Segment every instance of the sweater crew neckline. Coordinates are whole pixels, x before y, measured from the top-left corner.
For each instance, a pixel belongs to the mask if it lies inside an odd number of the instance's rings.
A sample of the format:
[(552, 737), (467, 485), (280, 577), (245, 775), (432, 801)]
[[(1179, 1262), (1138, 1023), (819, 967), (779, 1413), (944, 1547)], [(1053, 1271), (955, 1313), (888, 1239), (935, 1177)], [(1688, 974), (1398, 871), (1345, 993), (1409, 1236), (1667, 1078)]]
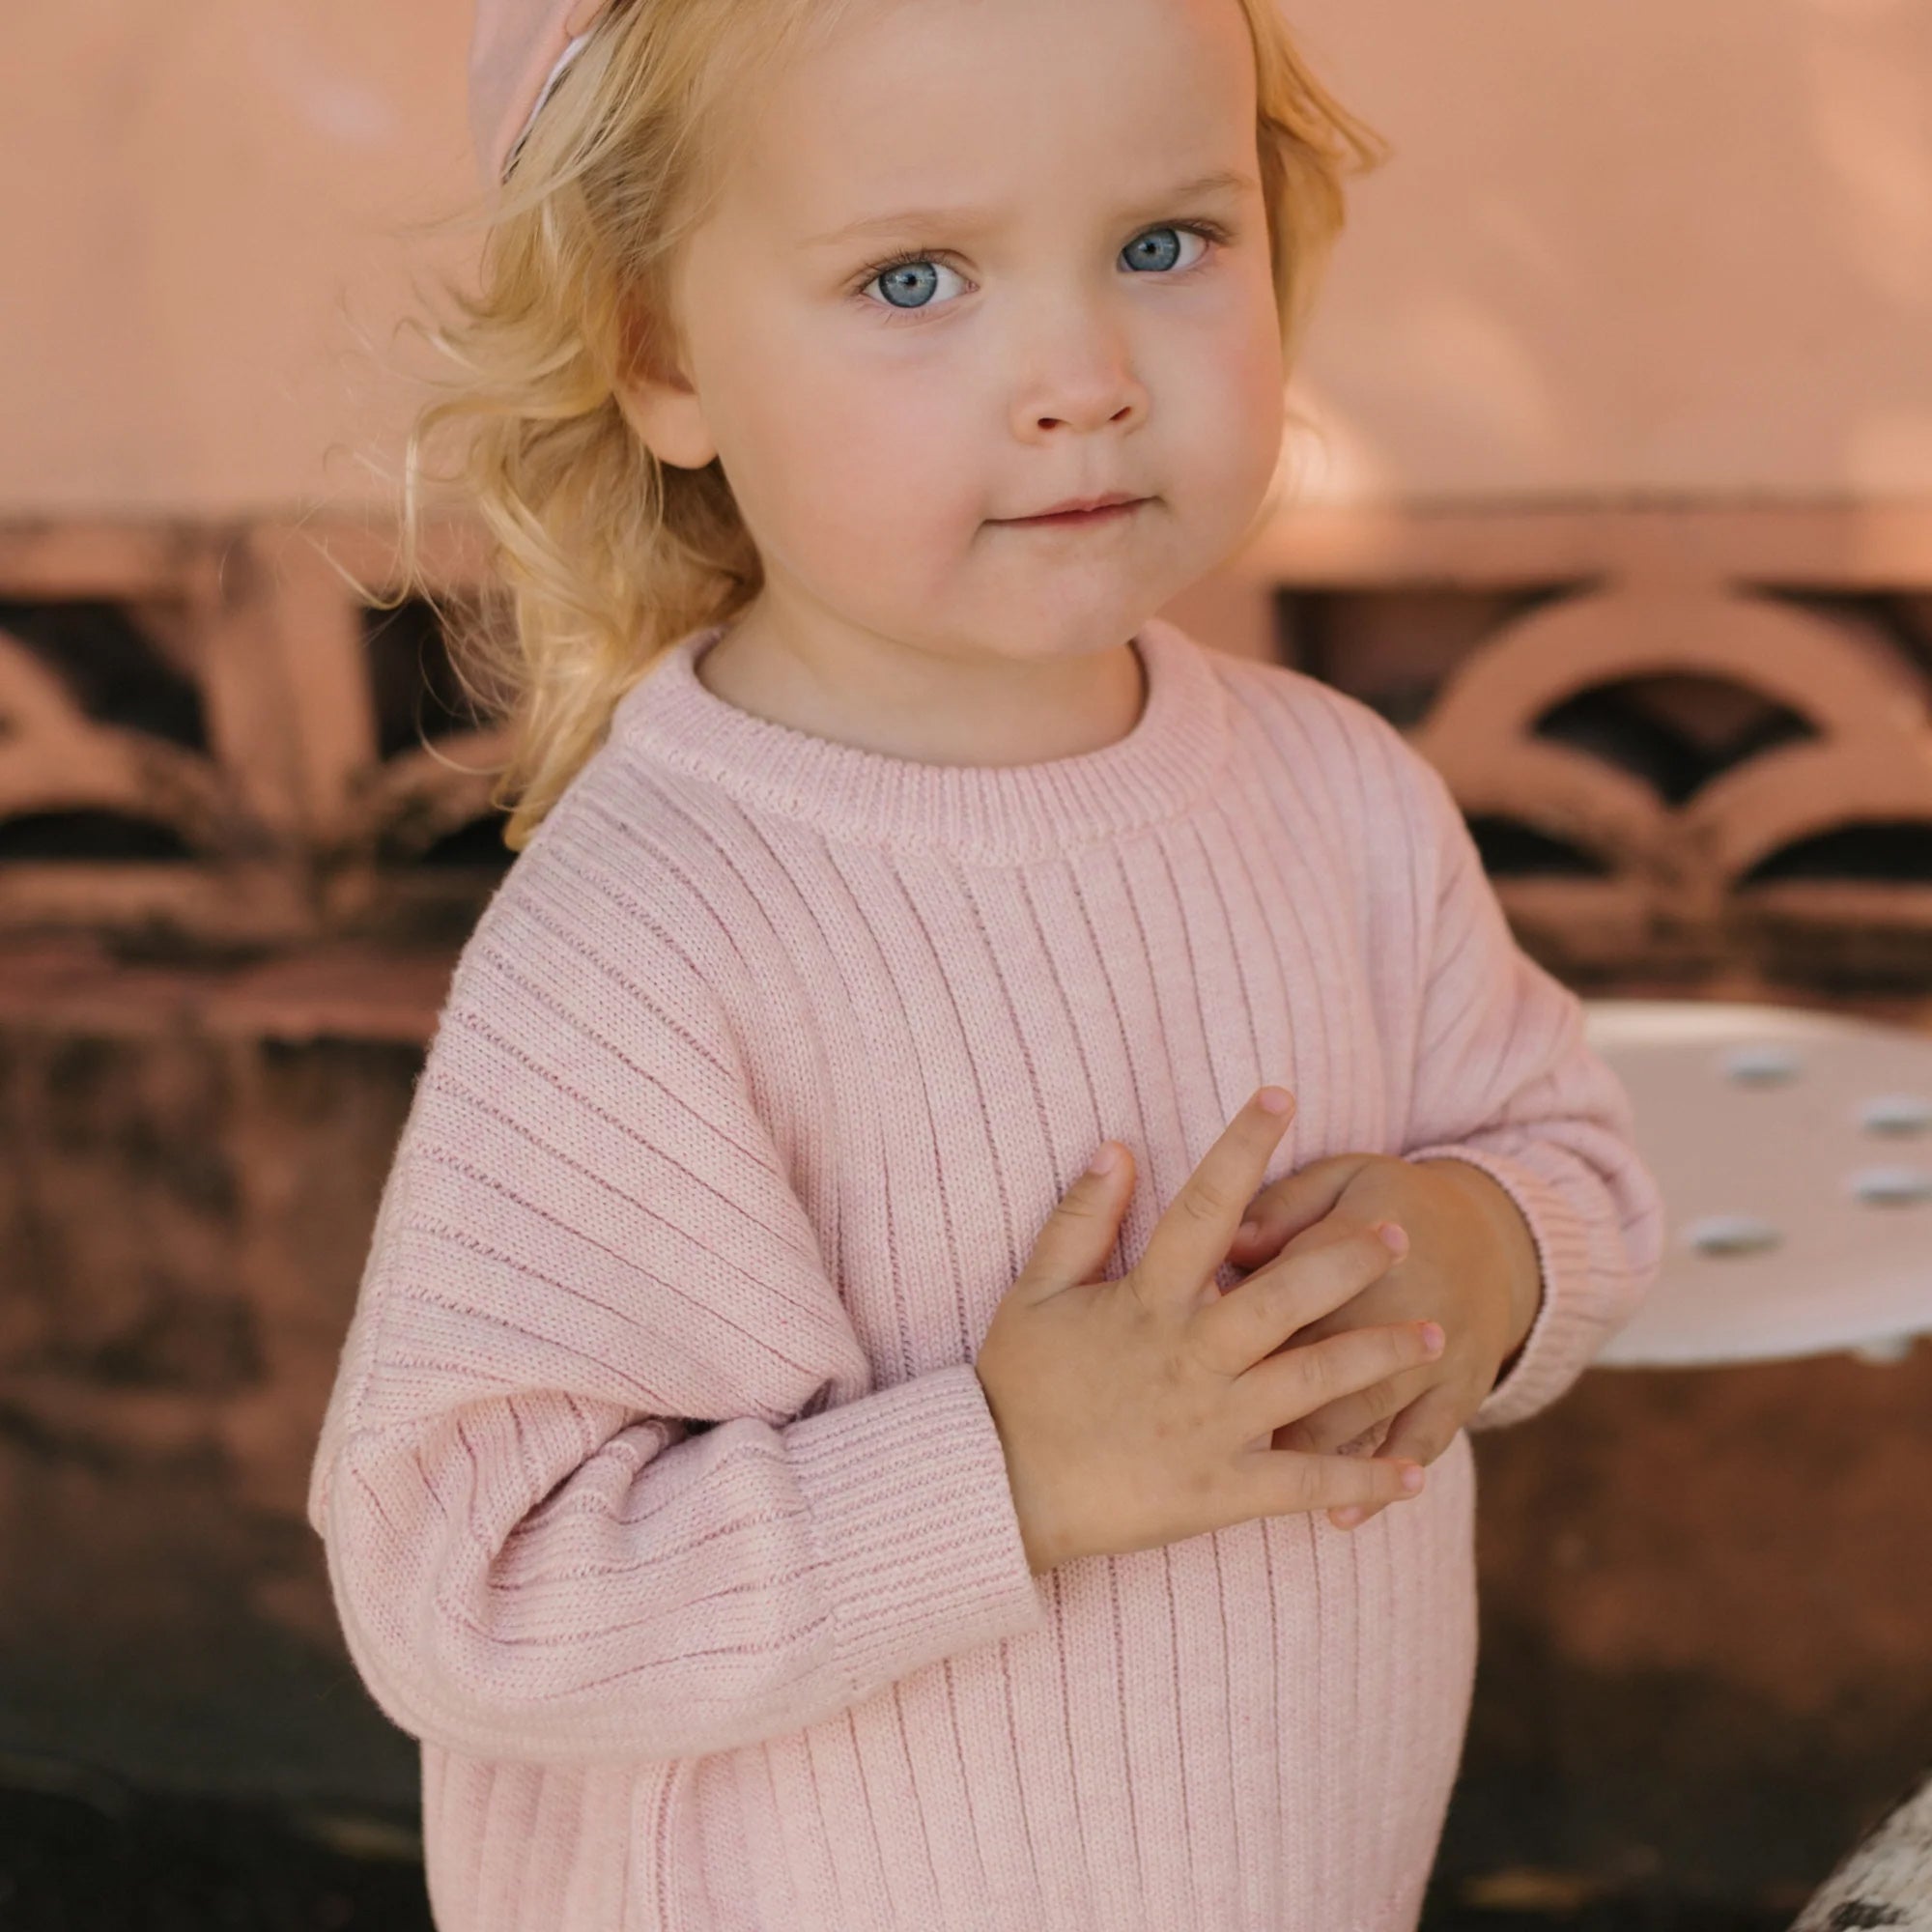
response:
[(813, 827), (832, 837), (904, 850), (935, 850), (982, 863), (1014, 863), (1048, 858), (1180, 815), (1208, 795), (1226, 759), (1230, 739), (1224, 690), (1204, 647), (1175, 625), (1153, 616), (1130, 639), (1144, 667), (1146, 689), (1141, 714), (1124, 737), (1089, 753), (1015, 766), (947, 765), (905, 758), (834, 741), (749, 713), (709, 690), (696, 675), (696, 661), (726, 630), (724, 623), (699, 628), (671, 644), (617, 703), (612, 729), (625, 745), (664, 765), (717, 784), (745, 804)]

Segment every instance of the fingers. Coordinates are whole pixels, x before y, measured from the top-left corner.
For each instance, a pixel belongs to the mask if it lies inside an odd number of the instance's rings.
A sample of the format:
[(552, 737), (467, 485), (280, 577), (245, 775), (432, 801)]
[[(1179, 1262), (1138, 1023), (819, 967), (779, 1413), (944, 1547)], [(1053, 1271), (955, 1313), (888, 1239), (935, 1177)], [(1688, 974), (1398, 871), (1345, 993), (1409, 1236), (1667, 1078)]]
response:
[(1076, 1284), (1097, 1280), (1117, 1239), (1123, 1210), (1133, 1192), (1134, 1158), (1121, 1142), (1108, 1140), (1095, 1150), (1092, 1165), (1071, 1183), (1042, 1227), (1015, 1288), (1026, 1298), (1049, 1295)]
[(1228, 1258), (1240, 1266), (1250, 1266), (1255, 1257), (1273, 1257), (1290, 1238), (1332, 1213), (1344, 1192), (1372, 1156), (1352, 1152), (1317, 1160), (1263, 1189), (1248, 1203)]
[(1280, 1258), (1195, 1313), (1189, 1333), (1204, 1361), (1220, 1374), (1236, 1378), (1279, 1349), (1283, 1358), (1315, 1353), (1323, 1344), (1281, 1350), (1288, 1338), (1356, 1295), (1397, 1264), (1407, 1237), (1393, 1222), (1374, 1228), (1350, 1230), (1321, 1245)]
[[(1424, 1465), (1432, 1464), (1450, 1445), (1463, 1425), (1455, 1396), (1445, 1387), (1437, 1387), (1407, 1406), (1395, 1420), (1379, 1452), (1383, 1457), (1410, 1459)], [(1341, 1529), (1358, 1528), (1385, 1507), (1380, 1501), (1330, 1510), (1330, 1520)]]
[(1427, 1483), (1424, 1469), (1415, 1463), (1391, 1460), (1303, 1456), (1293, 1452), (1262, 1448), (1244, 1453), (1242, 1460), (1254, 1476), (1247, 1513), (1280, 1515), (1355, 1507), (1376, 1508), (1418, 1494)]
[(1156, 1292), (1190, 1306), (1199, 1296), (1203, 1285), (1226, 1258), (1236, 1229), (1255, 1192), (1294, 1108), (1293, 1096), (1280, 1086), (1264, 1086), (1250, 1098), (1211, 1147), (1157, 1222), (1134, 1273)]
[(1426, 1379), (1427, 1364), (1439, 1360), (1442, 1352), (1441, 1330), (1438, 1324), (1425, 1324), (1425, 1336), (1432, 1330), (1437, 1342), (1422, 1368), (1411, 1367), (1367, 1389), (1347, 1395), (1297, 1420), (1280, 1445), (1310, 1453), (1340, 1453), (1359, 1439), (1378, 1437), (1383, 1425), (1407, 1407), (1432, 1384)]
[[(1337, 1397), (1385, 1386), (1395, 1378), (1440, 1353), (1442, 1332), (1432, 1323), (1412, 1321), (1348, 1331), (1321, 1342), (1265, 1356), (1238, 1377), (1229, 1387), (1224, 1409), (1239, 1440), (1247, 1441), (1293, 1422), (1330, 1406)], [(1423, 1331), (1434, 1328), (1434, 1342)]]

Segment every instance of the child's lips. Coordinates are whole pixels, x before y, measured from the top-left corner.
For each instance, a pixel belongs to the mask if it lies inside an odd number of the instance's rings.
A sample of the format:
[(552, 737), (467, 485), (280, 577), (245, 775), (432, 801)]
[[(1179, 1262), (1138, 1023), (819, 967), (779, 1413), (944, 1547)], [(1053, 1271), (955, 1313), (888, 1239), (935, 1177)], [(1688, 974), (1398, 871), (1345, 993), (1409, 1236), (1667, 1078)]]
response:
[(1149, 499), (1133, 499), (1124, 503), (1107, 506), (1101, 509), (1003, 521), (1013, 526), (1024, 527), (1080, 527), (1123, 520)]

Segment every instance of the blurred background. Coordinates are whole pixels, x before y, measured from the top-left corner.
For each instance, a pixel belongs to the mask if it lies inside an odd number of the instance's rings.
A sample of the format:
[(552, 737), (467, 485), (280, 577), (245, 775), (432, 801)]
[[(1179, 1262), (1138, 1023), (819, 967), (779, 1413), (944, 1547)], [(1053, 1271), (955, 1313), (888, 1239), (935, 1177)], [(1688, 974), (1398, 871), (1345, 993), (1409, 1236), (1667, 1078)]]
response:
[[(421, 351), (394, 329), (465, 248), (410, 232), (461, 209), (473, 186), (464, 107), (468, 0), (70, 0), (0, 22), (0, 1926), (423, 1926), (414, 1747), (368, 1701), (341, 1648), (303, 1491), (381, 1188), (456, 952), (508, 861), (485, 795), (497, 740), (463, 714), (428, 608), (364, 604), (393, 566), (393, 472)], [(1870, 1018), (1932, 1039), (1932, 9), (1916, 0), (1290, 0), (1315, 68), (1396, 152), (1360, 185), (1295, 383), (1282, 512), (1242, 557), (1169, 610), (1210, 645), (1290, 663), (1374, 704), (1444, 770), (1523, 946), (1584, 997), (1762, 1002)], [(1474, 1717), (1431, 1901), (1431, 1924), (1782, 1925), (1932, 1759), (1932, 1348), (1600, 1370), (1529, 1424), (1478, 1436), (1483, 1650)], [(475, 534), (455, 515), (438, 528), (433, 568), (452, 598), (476, 593)]]

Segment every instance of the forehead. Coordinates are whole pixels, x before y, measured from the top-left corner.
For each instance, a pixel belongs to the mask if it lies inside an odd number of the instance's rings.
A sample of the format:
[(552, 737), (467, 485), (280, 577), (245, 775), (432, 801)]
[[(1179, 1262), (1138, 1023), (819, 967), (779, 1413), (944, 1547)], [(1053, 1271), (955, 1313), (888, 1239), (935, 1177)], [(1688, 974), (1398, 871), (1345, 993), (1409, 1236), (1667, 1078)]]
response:
[(854, 225), (910, 210), (972, 210), (991, 225), (1017, 219), (1037, 205), (1140, 203), (1219, 171), (1254, 174), (1255, 82), (1252, 47), (1240, 0), (891, 0), (851, 13), (770, 77), (744, 122), (724, 190), (724, 211), (802, 247), (837, 245), (825, 239)]

